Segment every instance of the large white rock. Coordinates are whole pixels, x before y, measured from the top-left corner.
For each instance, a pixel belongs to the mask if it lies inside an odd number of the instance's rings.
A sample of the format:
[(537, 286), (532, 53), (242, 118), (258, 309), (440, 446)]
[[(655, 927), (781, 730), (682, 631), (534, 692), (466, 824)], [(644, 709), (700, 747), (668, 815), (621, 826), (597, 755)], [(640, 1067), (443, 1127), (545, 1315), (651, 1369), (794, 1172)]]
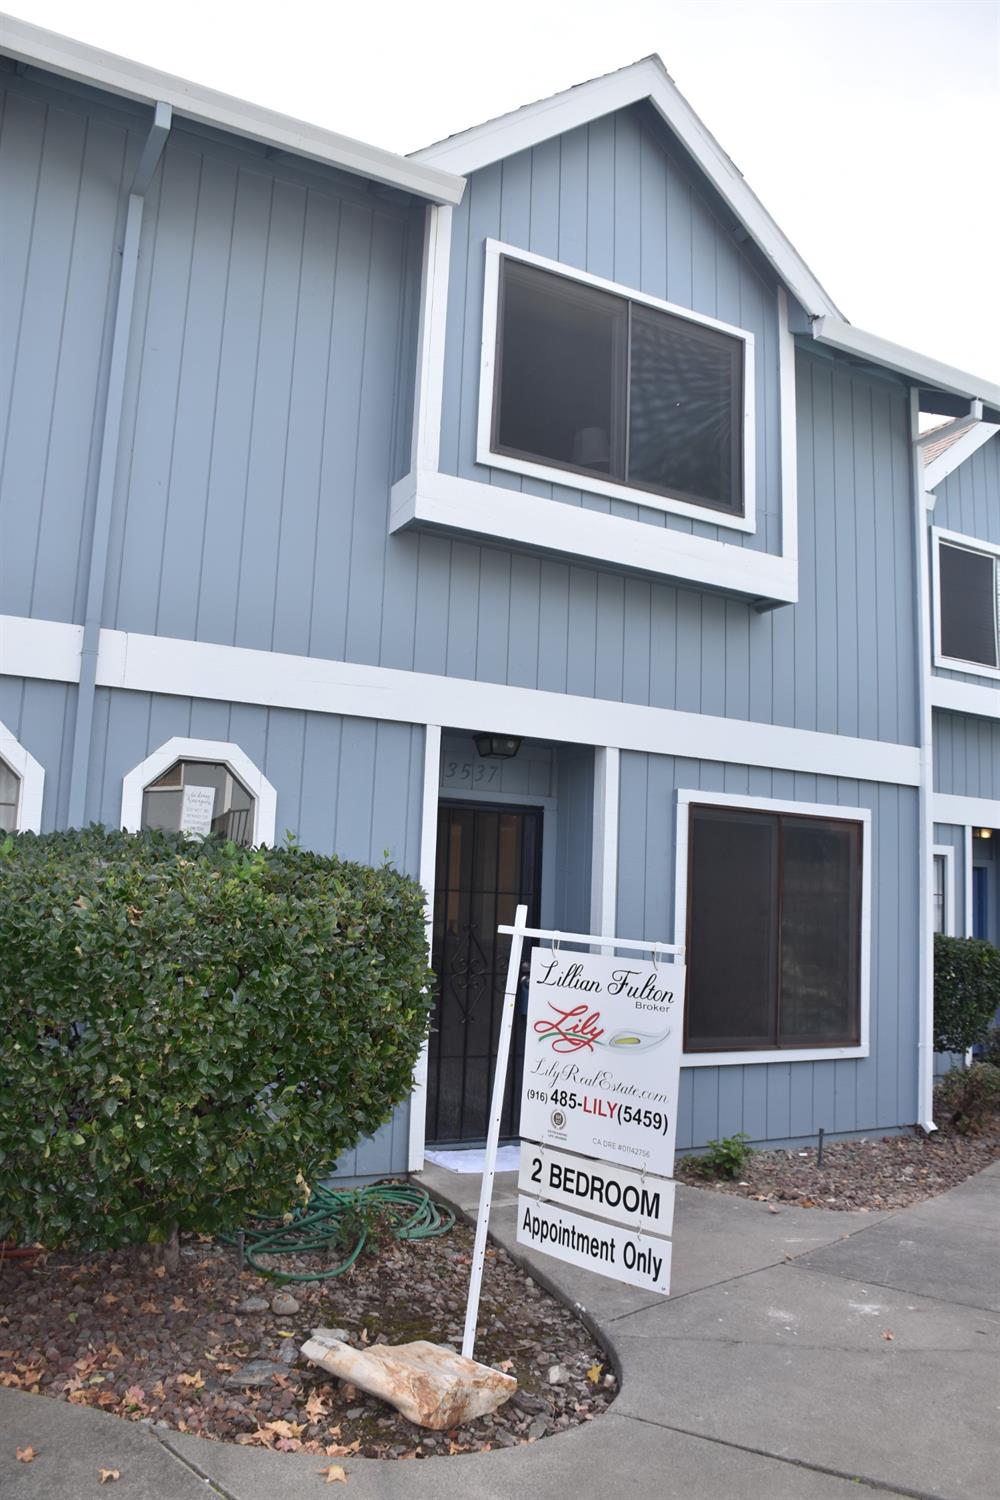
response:
[(361, 1351), (319, 1329), (300, 1349), (306, 1360), (394, 1406), (414, 1424), (436, 1430), (450, 1429), (499, 1408), (518, 1387), (515, 1378), (424, 1340), (393, 1346), (382, 1344)]

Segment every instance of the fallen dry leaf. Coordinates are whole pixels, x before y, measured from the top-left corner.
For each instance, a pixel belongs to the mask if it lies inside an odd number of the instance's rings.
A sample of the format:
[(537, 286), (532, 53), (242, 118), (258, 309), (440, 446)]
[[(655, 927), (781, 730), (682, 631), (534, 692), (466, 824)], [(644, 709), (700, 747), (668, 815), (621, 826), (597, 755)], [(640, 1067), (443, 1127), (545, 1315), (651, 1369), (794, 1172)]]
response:
[(200, 1369), (193, 1374), (187, 1373), (180, 1373), (176, 1378), (178, 1385), (198, 1389), (202, 1389), (205, 1383)]
[(154, 1268), (152, 1274), (161, 1279), (165, 1277), (166, 1273), (166, 1268), (162, 1265)]
[(334, 1444), (328, 1445), (325, 1450), (326, 1456), (335, 1457), (340, 1457), (353, 1456), (359, 1452), (361, 1444), (361, 1439), (356, 1439), (351, 1443), (346, 1445)]
[(30, 1445), (23, 1448), (16, 1448), (16, 1460), (23, 1463), (32, 1463), (37, 1456), (36, 1450)]
[(329, 1409), (328, 1405), (318, 1393), (314, 1391), (308, 1398), (305, 1404), (305, 1412), (310, 1422), (317, 1422), (326, 1415)]
[(767, 1201), (766, 1207), (769, 1212), (773, 1214), (779, 1213), (781, 1211), (772, 1203)]
[(595, 1362), (587, 1371), (587, 1378), (595, 1385), (597, 1385), (601, 1377), (603, 1366)]
[(495, 1368), (501, 1372), (508, 1373), (513, 1367), (514, 1363), (512, 1359), (507, 1359), (496, 1363)]
[(886, 1341), (894, 1341), (895, 1335), (891, 1330), (883, 1330), (881, 1334), (881, 1338)]
[(328, 1484), (335, 1482), (347, 1483), (347, 1477), (345, 1471), (342, 1466), (335, 1464), (331, 1464), (324, 1469), (316, 1471), (320, 1476), (325, 1477), (325, 1482)]
[(99, 1472), (100, 1478), (100, 1483), (103, 1485), (108, 1482), (113, 1482), (119, 1480), (121, 1476), (121, 1471), (117, 1469), (100, 1468)]
[(171, 1306), (171, 1310), (175, 1312), (181, 1312), (189, 1310), (183, 1296), (175, 1295), (172, 1299)]

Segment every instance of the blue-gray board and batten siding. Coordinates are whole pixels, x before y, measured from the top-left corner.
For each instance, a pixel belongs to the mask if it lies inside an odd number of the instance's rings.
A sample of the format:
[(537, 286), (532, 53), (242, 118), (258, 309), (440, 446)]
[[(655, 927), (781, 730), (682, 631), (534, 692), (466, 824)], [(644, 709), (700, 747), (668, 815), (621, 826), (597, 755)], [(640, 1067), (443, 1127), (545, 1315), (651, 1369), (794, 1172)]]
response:
[[(747, 602), (609, 570), (431, 534), (388, 535), (389, 484), (405, 465), (412, 399), (422, 211), (336, 174), (269, 159), (261, 148), (176, 125), (148, 195), (140, 255), (103, 623), (106, 627), (312, 655), (912, 744), (917, 738), (906, 391), (902, 383), (798, 353), (800, 603), (760, 615)], [(6, 612), (79, 622), (93, 476), (89, 470), (120, 220), (118, 177), (97, 192), (81, 141), (93, 104), (84, 96), (11, 79), (6, 125), (21, 121), (0, 162), (7, 218), (28, 226), (10, 287), (17, 397), (0, 508), (20, 540), (0, 558), (0, 602)], [(613, 265), (592, 248), (585, 263), (714, 312), (743, 315), (725, 287), (759, 284), (763, 271), (714, 224), (698, 190), (629, 111), (584, 132), (596, 142), (587, 187), (590, 225), (617, 223)], [(766, 494), (776, 494), (776, 375), (762, 358), (766, 378), (758, 405)], [(712, 241), (712, 295), (671, 282), (701, 242), (692, 214)], [(544, 218), (520, 208), (498, 226), (509, 239), (545, 249)], [(95, 219), (90, 243), (50, 206), (69, 198)], [(494, 170), (509, 188), (546, 182), (518, 158)], [(46, 255), (28, 258), (32, 203), (46, 222)], [(470, 265), (468, 317), (481, 318), (481, 264)], [(660, 208), (627, 216), (626, 180)], [(93, 142), (114, 132), (124, 161), (126, 125), (100, 121)], [(567, 170), (582, 151), (553, 143)], [(455, 420), (457, 394), (446, 391), (445, 424)], [(721, 529), (668, 517), (681, 528)], [(457, 404), (472, 404), (476, 378)], [(625, 168), (639, 151), (640, 173)]]
[(677, 791), (683, 789), (735, 794), (870, 809), (872, 816), (872, 878), (870, 1055), (865, 1058), (793, 1063), (781, 1062), (683, 1069), (676, 1144), (683, 1149), (744, 1130), (755, 1142), (790, 1143), (815, 1136), (819, 1126), (832, 1134), (888, 1129), (917, 1120), (917, 1025), (918, 797), (915, 789), (629, 752), (621, 755), (618, 900), (618, 932), (622, 937), (673, 940)]
[(933, 726), (934, 762), (934, 791), (988, 800), (1000, 801), (1000, 721), (935, 710)]
[[(957, 467), (935, 490), (935, 506), (930, 519), (933, 526), (981, 541), (1000, 546), (1000, 434), (996, 434), (968, 459)], [(936, 675), (1000, 692), (1000, 680), (976, 674), (935, 667)]]
[[(439, 534), (388, 535), (389, 485), (408, 468), (424, 210), (403, 195), (177, 120), (147, 197), (128, 359), (102, 624), (110, 628), (317, 656), (909, 744), (916, 743), (917, 710), (907, 393), (904, 382), (797, 351), (800, 603), (764, 614), (719, 594)], [(76, 85), (1, 71), (0, 190), (9, 255), (0, 320), (15, 336), (1, 340), (0, 612), (81, 623), (126, 190), (149, 123), (149, 112)], [(754, 330), (757, 346), (759, 536), (558, 489), (557, 499), (752, 548), (777, 549), (779, 485), (776, 297), (773, 277), (753, 250), (734, 241), (726, 214), (650, 113), (634, 108), (474, 175), (455, 220), (441, 456), (452, 471), (545, 496), (550, 489), (473, 463), (484, 238), (492, 235)], [(916, 861), (915, 792), (688, 764), (671, 781), (669, 758), (623, 755), (620, 931), (658, 937), (672, 917), (673, 816), (669, 797), (644, 809), (642, 787), (723, 782), (731, 789), (876, 806), (872, 1059), (700, 1069), (685, 1076), (683, 1144), (745, 1128), (759, 1140), (897, 1124), (915, 1118), (916, 941), (900, 903)], [(123, 775), (172, 735), (236, 741), (278, 788), (278, 823), (316, 848), (418, 868), (424, 733), (419, 726), (99, 689), (85, 815), (117, 824)], [(46, 768), (44, 827), (65, 824), (75, 688), (0, 678), (0, 716)], [(558, 747), (554, 785), (557, 813), (556, 922), (589, 926), (593, 752)], [(404, 1168), (407, 1106), (345, 1169), (363, 1174)]]

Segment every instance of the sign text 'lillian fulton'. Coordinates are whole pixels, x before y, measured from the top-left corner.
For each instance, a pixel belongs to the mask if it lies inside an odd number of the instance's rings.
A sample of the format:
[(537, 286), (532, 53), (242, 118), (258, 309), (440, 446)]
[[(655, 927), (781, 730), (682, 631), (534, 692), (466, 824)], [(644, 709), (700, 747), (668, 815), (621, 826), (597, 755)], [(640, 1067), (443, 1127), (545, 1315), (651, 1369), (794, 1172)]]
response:
[(626, 1164), (663, 1176), (672, 1174), (682, 1033), (684, 966), (580, 953), (560, 953), (541, 946), (532, 951), (521, 1107), (521, 1137), (601, 1160)]

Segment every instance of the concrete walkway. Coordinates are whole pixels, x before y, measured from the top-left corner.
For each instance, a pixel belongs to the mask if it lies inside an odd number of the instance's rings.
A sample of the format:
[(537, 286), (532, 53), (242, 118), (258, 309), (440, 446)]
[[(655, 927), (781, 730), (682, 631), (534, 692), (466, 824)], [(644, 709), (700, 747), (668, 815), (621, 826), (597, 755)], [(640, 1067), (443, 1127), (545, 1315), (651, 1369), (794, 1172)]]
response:
[[(613, 1492), (640, 1500), (846, 1500), (866, 1491), (940, 1500), (994, 1500), (1000, 1466), (1000, 1168), (999, 1163), (949, 1193), (903, 1212), (864, 1215), (781, 1208), (684, 1187), (678, 1188), (672, 1297), (661, 1300), (515, 1247), (516, 1185), (513, 1174), (499, 1178), (492, 1224), (497, 1237), (562, 1297), (577, 1303), (619, 1365), (623, 1388), (611, 1411), (591, 1424), (529, 1446), (481, 1455), (400, 1463), (346, 1459), (347, 1488), (355, 1500), (556, 1499)], [(0, 1393), (0, 1493), (8, 1500), (180, 1500), (217, 1494), (233, 1500), (293, 1500), (335, 1493), (316, 1472), (325, 1461), (303, 1455), (281, 1455), (128, 1424), (99, 1412), (3, 1389)], [(474, 1212), (479, 1180), (433, 1169), (423, 1179), (441, 1196)], [(16, 1462), (15, 1448), (31, 1444), (39, 1455), (30, 1466)], [(99, 1468), (120, 1468), (120, 1482), (101, 1488)]]

